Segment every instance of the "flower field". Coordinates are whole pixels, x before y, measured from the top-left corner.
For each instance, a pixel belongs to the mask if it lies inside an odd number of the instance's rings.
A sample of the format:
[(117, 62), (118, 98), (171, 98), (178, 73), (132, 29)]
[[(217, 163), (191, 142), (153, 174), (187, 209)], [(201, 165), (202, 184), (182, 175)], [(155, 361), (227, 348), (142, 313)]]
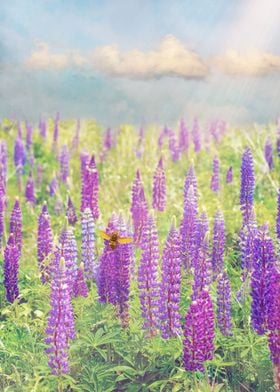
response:
[(93, 120), (63, 120), (57, 115), (53, 120), (40, 120), (39, 124), (3, 119), (0, 128), (0, 236), (1, 241), (0, 296), (0, 391), (22, 392), (83, 391), (90, 392), (133, 391), (214, 391), (280, 391), (280, 275), (279, 258), (280, 226), (280, 124), (234, 128), (219, 120), (209, 123), (180, 121), (171, 128), (153, 125), (138, 128), (126, 125), (106, 130)]

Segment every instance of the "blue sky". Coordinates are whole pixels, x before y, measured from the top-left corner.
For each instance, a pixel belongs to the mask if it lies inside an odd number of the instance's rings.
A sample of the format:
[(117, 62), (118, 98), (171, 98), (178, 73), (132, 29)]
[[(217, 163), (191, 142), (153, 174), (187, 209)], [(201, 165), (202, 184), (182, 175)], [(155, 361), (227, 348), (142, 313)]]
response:
[(142, 0), (113, 0), (109, 1), (85, 0), (10, 0), (0, 6), (0, 94), (1, 100), (0, 117), (13, 116), (35, 120), (41, 114), (48, 116), (60, 110), (62, 117), (94, 117), (106, 126), (129, 122), (137, 124), (151, 122), (175, 124), (181, 116), (190, 122), (196, 115), (203, 120), (220, 117), (233, 123), (272, 122), (280, 115), (280, 47), (277, 41), (280, 35), (280, 0), (206, 0), (192, 1)]

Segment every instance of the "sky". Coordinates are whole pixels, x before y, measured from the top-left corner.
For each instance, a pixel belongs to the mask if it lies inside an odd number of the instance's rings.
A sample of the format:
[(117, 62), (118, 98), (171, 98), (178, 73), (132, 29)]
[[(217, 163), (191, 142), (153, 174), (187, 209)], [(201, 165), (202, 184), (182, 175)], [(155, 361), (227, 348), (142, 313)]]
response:
[(41, 116), (54, 116), (58, 110), (63, 118), (94, 118), (105, 126), (114, 126), (121, 123), (143, 124), (152, 122), (173, 125), (182, 117), (188, 122), (197, 117), (203, 121), (219, 118), (234, 124), (258, 122), (263, 123), (273, 122), (280, 114), (280, 0), (274, 0), (99, 0), (0, 0), (0, 118), (9, 117), (34, 121)]

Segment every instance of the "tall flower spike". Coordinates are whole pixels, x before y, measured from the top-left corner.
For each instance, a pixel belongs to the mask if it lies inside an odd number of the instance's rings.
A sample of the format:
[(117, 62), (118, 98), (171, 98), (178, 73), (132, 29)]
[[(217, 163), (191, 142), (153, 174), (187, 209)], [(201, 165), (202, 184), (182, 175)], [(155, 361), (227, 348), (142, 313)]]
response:
[(80, 119), (77, 119), (76, 130), (76, 132), (72, 140), (72, 148), (73, 150), (77, 150), (79, 146), (80, 134), (80, 127), (81, 129)]
[(232, 326), (231, 319), (231, 302), (230, 297), (231, 295), (230, 284), (227, 272), (223, 272), (218, 276), (217, 295), (217, 315), (218, 325), (220, 330), (222, 334), (226, 336), (231, 335)]
[(267, 316), (270, 300), (270, 278), (271, 270), (274, 266), (275, 258), (274, 253), (274, 249), (272, 240), (269, 236), (267, 224), (260, 228), (254, 241), (253, 260), (253, 270), (251, 278), (251, 295), (252, 297), (251, 314), (252, 325), (255, 331), (260, 335), (265, 333), (267, 329)]
[(223, 211), (218, 210), (215, 214), (214, 222), (213, 237), (212, 260), (213, 277), (216, 278), (218, 274), (222, 272), (224, 265), (225, 238), (225, 225), (224, 218), (222, 212)]
[(205, 287), (207, 287), (211, 282), (212, 275), (211, 270), (211, 260), (209, 254), (209, 233), (206, 234), (201, 243), (198, 249), (197, 254), (197, 259), (194, 265), (194, 279), (193, 286), (192, 301), (198, 298)]
[(4, 285), (6, 293), (6, 297), (7, 301), (12, 303), (19, 296), (18, 281), (19, 260), (20, 256), (19, 250), (13, 233), (11, 233), (4, 251), (4, 262), (3, 266), (4, 272)]
[(192, 302), (187, 313), (184, 333), (185, 339), (183, 343), (184, 347), (183, 360), (184, 366), (187, 371), (204, 371), (204, 362), (213, 358), (214, 350), (214, 314), (212, 302), (208, 290), (204, 289), (201, 293), (198, 299)]
[(50, 223), (50, 219), (46, 202), (45, 202), (40, 213), (38, 221), (37, 246), (38, 263), (40, 268), (42, 284), (50, 280), (50, 276), (49, 265), (50, 259), (53, 249), (53, 237)]
[(188, 197), (187, 197), (190, 185), (194, 186), (193, 187), (194, 192), (196, 199), (197, 197), (197, 181), (195, 171), (193, 164), (189, 167), (187, 174), (185, 178), (184, 187), (184, 204), (186, 204), (187, 200)]
[(84, 272), (84, 267), (83, 263), (81, 263), (78, 269), (77, 275), (74, 284), (73, 292), (75, 297), (81, 296), (86, 297), (88, 296), (88, 290), (85, 279)]
[(145, 196), (144, 189), (139, 170), (137, 170), (136, 175), (132, 187), (132, 196), (131, 211), (134, 229), (134, 242), (140, 247), (142, 243), (143, 231), (144, 225), (147, 219), (148, 215), (148, 207)]
[(67, 182), (69, 175), (69, 151), (67, 145), (63, 145), (61, 151), (59, 159), (60, 165), (60, 180), (65, 183)]
[(178, 145), (177, 144), (176, 136), (174, 131), (172, 130), (170, 130), (169, 133), (169, 150), (171, 157), (173, 161), (174, 162), (178, 161), (178, 160), (180, 156), (180, 149)]
[(265, 159), (269, 168), (269, 170), (272, 170), (273, 166), (273, 148), (272, 143), (270, 139), (267, 139), (266, 144), (265, 142), (264, 153)]
[(47, 126), (46, 121), (41, 118), (40, 117), (38, 128), (39, 126), (39, 132), (40, 136), (44, 139), (46, 139), (47, 135)]
[(0, 143), (0, 180), (1, 180), (5, 190), (6, 190), (7, 176), (8, 155), (7, 149), (7, 145), (5, 141), (6, 140), (1, 140)]
[(68, 196), (67, 205), (67, 213), (68, 223), (71, 225), (75, 225), (77, 221), (77, 218), (74, 205), (70, 196)]
[(21, 255), (22, 243), (22, 215), (18, 197), (17, 199), (16, 197), (15, 203), (10, 217), (10, 233), (14, 234), (15, 243), (16, 243), (19, 250), (20, 255)]
[(84, 265), (85, 271), (85, 275), (88, 280), (96, 279), (96, 274), (97, 264), (94, 263), (95, 257), (95, 229), (94, 220), (90, 209), (88, 207), (82, 214), (81, 220), (82, 232), (82, 243), (81, 247), (82, 249), (82, 253), (81, 257)]
[(228, 169), (226, 176), (226, 182), (227, 184), (231, 184), (233, 180), (233, 169), (231, 165)]
[(213, 160), (213, 173), (212, 175), (210, 187), (213, 192), (219, 192), (220, 188), (220, 178), (219, 180), (220, 172), (220, 163), (218, 158), (216, 156)]
[(181, 225), (180, 231), (182, 240), (182, 260), (184, 265), (187, 270), (190, 268), (193, 257), (195, 242), (196, 224), (198, 207), (193, 185), (190, 185), (185, 201), (184, 208), (184, 212), (183, 219)]
[(25, 125), (26, 127), (26, 146), (27, 150), (30, 150), (32, 146), (32, 141), (33, 129), (31, 124), (26, 121)]
[(49, 192), (50, 196), (54, 196), (57, 192), (58, 187), (58, 183), (56, 175), (54, 175), (49, 185)]
[(162, 274), (160, 290), (159, 308), (160, 320), (160, 325), (162, 336), (164, 339), (181, 334), (181, 330), (179, 309), (180, 297), (181, 275), (181, 241), (179, 232), (175, 229), (175, 222), (173, 222), (164, 248), (162, 264)]
[(184, 120), (183, 119), (180, 121), (179, 132), (179, 148), (181, 152), (187, 152), (189, 147), (189, 132), (187, 127), (185, 124)]
[(34, 182), (33, 177), (31, 172), (30, 171), (29, 176), (26, 184), (25, 193), (25, 197), (27, 202), (31, 204), (29, 205), (35, 206), (36, 202), (34, 187)]
[(162, 158), (161, 157), (159, 161), (154, 175), (153, 182), (153, 208), (159, 211), (163, 211), (165, 210), (166, 200), (166, 184), (165, 173), (164, 171)]
[(21, 189), (21, 177), (23, 173), (23, 168), (26, 161), (26, 158), (24, 144), (22, 138), (21, 138), (18, 136), (15, 141), (14, 148), (14, 163), (16, 170), (17, 178), (20, 189)]
[(244, 152), (242, 158), (241, 171), (240, 194), (240, 207), (242, 212), (243, 218), (243, 225), (247, 224), (251, 214), (251, 211), (253, 207), (253, 203), (255, 184), (254, 167), (252, 154), (250, 149), (247, 147)]
[(68, 359), (69, 341), (75, 339), (75, 335), (74, 314), (71, 302), (71, 296), (68, 283), (67, 274), (63, 258), (58, 260), (56, 272), (53, 277), (51, 289), (51, 297), (50, 301), (51, 309), (48, 318), (48, 324), (45, 332), (47, 336), (45, 339), (45, 343), (49, 346), (46, 350), (46, 353), (49, 354), (49, 359), (48, 363), (51, 368), (54, 375), (66, 374), (70, 372)]
[(280, 187), (278, 190), (277, 210), (276, 225), (276, 232), (278, 240), (280, 240)]
[(193, 124), (192, 133), (192, 137), (194, 148), (194, 150), (196, 153), (200, 152), (201, 148), (201, 141), (200, 130), (199, 126), (198, 121), (199, 120), (195, 119)]
[(57, 113), (55, 118), (54, 121), (53, 139), (52, 146), (52, 150), (55, 152), (57, 152), (57, 148), (59, 132), (59, 120), (60, 118), (59, 113)]
[(84, 176), (84, 181), (82, 189), (82, 197), (81, 210), (84, 211), (86, 207), (91, 209), (94, 219), (98, 219), (99, 215), (98, 197), (99, 187), (99, 176), (96, 164), (94, 154), (90, 160), (89, 164), (86, 166)]
[(4, 222), (6, 203), (6, 197), (5, 188), (3, 184), (3, 181), (0, 180), (0, 249), (2, 246), (2, 239), (4, 232)]
[(153, 217), (151, 214), (145, 223), (143, 234), (142, 256), (140, 262), (138, 273), (138, 285), (140, 292), (140, 299), (142, 315), (144, 322), (143, 328), (147, 331), (147, 336), (152, 336), (157, 333), (158, 323), (158, 309), (159, 291), (158, 274), (159, 252), (158, 236), (155, 222)]
[(195, 266), (199, 257), (199, 253), (204, 240), (206, 235), (209, 230), (208, 218), (206, 213), (204, 210), (199, 217), (197, 219), (195, 228), (194, 249), (192, 256), (192, 260), (191, 265), (193, 267)]

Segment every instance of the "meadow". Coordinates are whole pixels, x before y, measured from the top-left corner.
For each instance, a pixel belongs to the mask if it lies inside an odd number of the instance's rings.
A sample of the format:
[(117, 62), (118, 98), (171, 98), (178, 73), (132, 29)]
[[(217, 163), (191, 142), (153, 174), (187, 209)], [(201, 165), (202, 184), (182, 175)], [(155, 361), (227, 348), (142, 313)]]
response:
[[(279, 367), (272, 361), (268, 341), (271, 330), (266, 329), (258, 334), (252, 322), (252, 277), (254, 266), (244, 272), (242, 240), (247, 234), (240, 204), (241, 167), (244, 151), (249, 148), (253, 157), (254, 179), (252, 209), (256, 215), (256, 232), (261, 233), (266, 230), (265, 239), (273, 245), (273, 262), (277, 268), (277, 257), (279, 245), (276, 230), (280, 161), (277, 143), (277, 125), (232, 127), (216, 121), (211, 124), (195, 123), (184, 127), (181, 123), (174, 125), (171, 130), (158, 125), (147, 125), (141, 130), (129, 125), (123, 125), (109, 132), (93, 120), (65, 120), (57, 118), (31, 125), (6, 119), (1, 122), (0, 138), (7, 147), (7, 175), (3, 169), (3, 147), (1, 151), (1, 174), (4, 185), (1, 194), (1, 217), (3, 224), (1, 243), (0, 292), (0, 390), (5, 392), (94, 391), (98, 392), (121, 391), (202, 391), (249, 391), (262, 392), (279, 390)], [(178, 238), (191, 197), (197, 204), (198, 211), (192, 229), (198, 228), (198, 217), (204, 211), (208, 217), (207, 228), (198, 249), (189, 248), (188, 243), (178, 257), (182, 260), (177, 283), (179, 287), (179, 326), (173, 336), (163, 336), (160, 317), (152, 326), (149, 322), (144, 325), (141, 278), (140, 272), (147, 246), (147, 237), (136, 239), (132, 200), (132, 191), (138, 169), (145, 194), (143, 212), (143, 226), (150, 219), (158, 236), (158, 262), (150, 265), (157, 289), (165, 278), (163, 273), (163, 256), (167, 238), (172, 225)], [(81, 273), (82, 285), (86, 280), (86, 295), (69, 295), (67, 261), (63, 262), (58, 243), (62, 244), (62, 231), (72, 226), (79, 256), (70, 264), (76, 271), (82, 260), (81, 198), (83, 183), (87, 181), (81, 170), (81, 153), (88, 157), (85, 164), (86, 171), (90, 156), (94, 155), (98, 177), (97, 201), (99, 212), (94, 218), (94, 264), (96, 268), (91, 279)], [(66, 280), (67, 302), (60, 301), (61, 308), (73, 307), (75, 338), (66, 337), (64, 349), (70, 371), (64, 372), (60, 363), (49, 367), (46, 338), (51, 309), (50, 296), (60, 278)], [(208, 293), (213, 309), (212, 354), (198, 362), (203, 368), (188, 370), (186, 362), (186, 346), (184, 330), (191, 321), (190, 307), (200, 304), (200, 292)], [(17, 196), (22, 214), (22, 249), (19, 257), (18, 282), (18, 292), (12, 300), (7, 300), (7, 285), (16, 283), (4, 283), (11, 214)], [(38, 221), (44, 202), (47, 206), (53, 238), (53, 248), (47, 261), (53, 263), (49, 278), (43, 283), (37, 251)], [(123, 318), (117, 296), (111, 301), (110, 286), (116, 283), (111, 268), (122, 269), (122, 264), (101, 266), (105, 262), (118, 263), (118, 257), (124, 257), (121, 249), (128, 249), (129, 257), (127, 290), (126, 313)], [(217, 287), (221, 272), (226, 272), (230, 283), (230, 325), (228, 333), (223, 333), (218, 321), (219, 302)], [(225, 225), (224, 249), (221, 256), (223, 264), (216, 277), (212, 270), (214, 221), (217, 211), (221, 211)], [(185, 261), (186, 252), (199, 252), (197, 258), (206, 262), (208, 277), (196, 297), (193, 298), (195, 266)], [(162, 161), (166, 190), (163, 211), (153, 208), (153, 181), (160, 157)], [(111, 228), (122, 224), (113, 221), (122, 214), (123, 236), (135, 240), (126, 244), (118, 243), (115, 250), (103, 236), (111, 219)], [(191, 186), (192, 191), (186, 190), (186, 180), (190, 167), (194, 169), (197, 182), (197, 198), (194, 198), (195, 186)], [(67, 203), (70, 195), (77, 217), (75, 224), (67, 223)], [(22, 161), (15, 159), (15, 144), (21, 138), (25, 156)], [(32, 174), (35, 190), (35, 204), (26, 190), (26, 185)], [(265, 143), (271, 144), (273, 165), (269, 168), (269, 158), (265, 153)], [(212, 320), (206, 317), (203, 326), (206, 332)], [(50, 185), (55, 177), (58, 183), (50, 192)], [(216, 157), (216, 178), (211, 180)], [(65, 156), (61, 159), (63, 146), (67, 146)], [(192, 351), (197, 346), (192, 335)], [(232, 166), (232, 181), (227, 176)], [(279, 347), (279, 323), (276, 332)], [(106, 280), (106, 285), (101, 287), (101, 279)], [(156, 301), (149, 306), (160, 307)], [(152, 245), (149, 254), (155, 254)], [(218, 188), (213, 182), (218, 181)]]

